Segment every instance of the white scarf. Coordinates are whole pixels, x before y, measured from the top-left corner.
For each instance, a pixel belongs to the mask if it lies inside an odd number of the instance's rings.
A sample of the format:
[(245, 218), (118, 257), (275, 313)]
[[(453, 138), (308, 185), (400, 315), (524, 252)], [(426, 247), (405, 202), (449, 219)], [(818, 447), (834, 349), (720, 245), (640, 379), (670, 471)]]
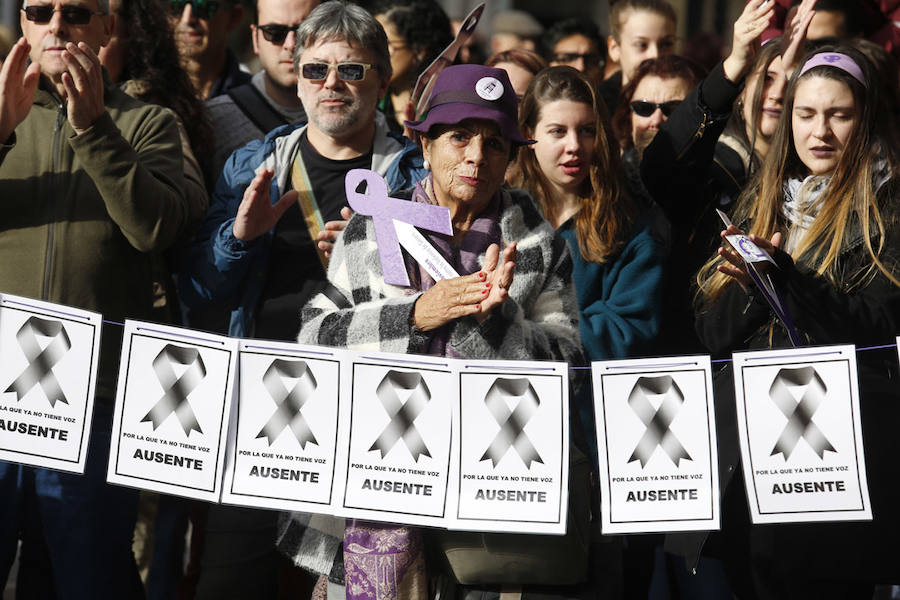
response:
[(822, 176), (810, 175), (803, 179), (795, 178), (788, 179), (783, 186), (784, 199), (782, 205), (782, 214), (790, 226), (783, 244), (783, 249), (789, 253), (799, 246), (821, 210), (821, 204), (824, 193), (830, 180), (829, 176)]

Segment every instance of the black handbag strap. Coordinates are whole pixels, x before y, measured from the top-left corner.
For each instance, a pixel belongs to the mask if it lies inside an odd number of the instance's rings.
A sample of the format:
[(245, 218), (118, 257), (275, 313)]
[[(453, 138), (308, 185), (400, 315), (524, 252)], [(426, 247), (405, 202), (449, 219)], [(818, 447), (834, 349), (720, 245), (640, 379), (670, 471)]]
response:
[(289, 123), (279, 112), (275, 110), (252, 83), (248, 83), (231, 89), (226, 93), (248, 118), (261, 130), (266, 133), (276, 128)]
[(336, 305), (338, 309), (347, 309), (352, 308), (352, 305), (338, 288), (329, 282), (325, 282), (323, 289), (321, 291), (324, 295)]

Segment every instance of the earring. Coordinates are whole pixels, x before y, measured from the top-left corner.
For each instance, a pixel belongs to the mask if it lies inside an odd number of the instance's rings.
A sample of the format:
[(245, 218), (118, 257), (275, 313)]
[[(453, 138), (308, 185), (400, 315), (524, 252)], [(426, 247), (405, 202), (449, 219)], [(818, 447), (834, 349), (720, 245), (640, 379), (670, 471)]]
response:
[(424, 159), (423, 162), (423, 168), (430, 171), (430, 169), (431, 169), (429, 161), (426, 159)]

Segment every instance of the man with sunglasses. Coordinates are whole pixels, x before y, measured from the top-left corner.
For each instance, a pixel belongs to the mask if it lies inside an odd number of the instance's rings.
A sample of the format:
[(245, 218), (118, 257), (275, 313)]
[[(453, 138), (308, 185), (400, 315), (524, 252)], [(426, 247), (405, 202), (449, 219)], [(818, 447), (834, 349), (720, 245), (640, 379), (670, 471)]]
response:
[[(299, 77), (297, 91), (310, 121), (306, 124), (282, 127), (232, 153), (216, 186), (209, 212), (193, 244), (187, 249), (179, 275), (179, 297), (192, 310), (209, 311), (227, 307), (231, 312), (229, 335), (294, 341), (300, 327), (300, 308), (326, 284), (326, 255), (316, 247), (322, 225), (339, 219), (346, 202), (344, 175), (353, 168), (373, 169), (385, 177), (390, 193), (408, 188), (427, 175), (419, 148), (408, 139), (390, 133), (384, 115), (376, 110), (378, 100), (385, 94), (392, 74), (387, 36), (375, 18), (361, 7), (338, 0), (331, 0), (316, 7), (297, 29), (294, 65)], [(265, 549), (247, 544), (253, 531), (275, 529), (273, 512), (211, 507), (205, 546), (235, 552), (227, 558), (219, 552), (219, 565), (247, 562), (236, 554), (259, 555)], [(210, 593), (199, 594), (205, 583), (201, 580), (197, 598), (268, 598), (272, 595), (248, 588), (248, 579), (263, 581), (265, 576), (247, 578), (247, 569), (233, 567), (221, 573), (232, 581)], [(342, 540), (328, 538), (321, 553), (292, 557), (294, 563), (322, 575), (323, 556), (329, 561), (340, 549)], [(316, 542), (302, 545), (312, 551)]]
[(248, 83), (251, 74), (241, 71), (238, 61), (227, 45), (227, 36), (239, 26), (243, 18), (243, 8), (239, 0), (167, 0), (171, 22), (182, 63), (201, 99), (208, 99), (224, 93), (233, 88)]
[(556, 22), (545, 32), (541, 39), (542, 50), (550, 66), (567, 65), (581, 71), (596, 87), (602, 80), (603, 72), (606, 55), (606, 46), (597, 26), (593, 21), (573, 17)]
[(293, 58), (297, 27), (318, 4), (320, 0), (256, 0), (256, 17), (251, 27), (253, 47), (262, 68), (249, 82), (207, 101), (208, 113), (216, 135), (212, 171), (217, 176), (222, 172), (225, 162), (233, 151), (256, 139), (261, 140), (270, 130), (283, 125), (306, 121), (306, 115), (297, 93), (297, 75), (294, 69)]
[[(185, 196), (181, 142), (174, 117), (166, 110), (134, 100), (111, 83), (96, 54), (109, 40), (115, 22), (106, 0), (27, 0), (20, 14), (23, 33), (0, 70), (0, 270), (2, 291), (99, 312), (110, 322), (151, 318), (153, 274), (150, 253), (163, 251), (202, 217), (204, 200), (193, 203)], [(105, 483), (122, 327), (104, 324), (91, 432), (84, 476), (0, 462), (0, 589), (4, 584), (22, 538), (17, 595), (30, 598), (54, 596), (91, 599), (129, 598), (143, 593), (131, 549), (138, 497), (137, 491)], [(38, 388), (21, 398), (21, 405), (65, 417), (68, 404), (48, 405)]]

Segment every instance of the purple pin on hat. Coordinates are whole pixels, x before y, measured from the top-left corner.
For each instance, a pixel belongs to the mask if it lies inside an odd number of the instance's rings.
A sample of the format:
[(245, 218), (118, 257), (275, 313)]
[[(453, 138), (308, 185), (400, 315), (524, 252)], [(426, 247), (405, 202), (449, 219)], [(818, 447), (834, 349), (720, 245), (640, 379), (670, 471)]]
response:
[(413, 130), (425, 133), (435, 124), (454, 125), (466, 119), (484, 119), (497, 123), (503, 136), (516, 144), (525, 145), (535, 143), (521, 135), (518, 126), (518, 100), (505, 70), (495, 68), (467, 64), (447, 67), (437, 76), (429, 102), (429, 110), (422, 121), (407, 121), (406, 125)]
[(862, 70), (858, 64), (849, 56), (843, 53), (829, 52), (822, 52), (814, 55), (805, 63), (800, 72), (800, 76), (813, 68), (821, 66), (830, 66), (844, 71), (860, 82), (864, 88), (868, 87)]

